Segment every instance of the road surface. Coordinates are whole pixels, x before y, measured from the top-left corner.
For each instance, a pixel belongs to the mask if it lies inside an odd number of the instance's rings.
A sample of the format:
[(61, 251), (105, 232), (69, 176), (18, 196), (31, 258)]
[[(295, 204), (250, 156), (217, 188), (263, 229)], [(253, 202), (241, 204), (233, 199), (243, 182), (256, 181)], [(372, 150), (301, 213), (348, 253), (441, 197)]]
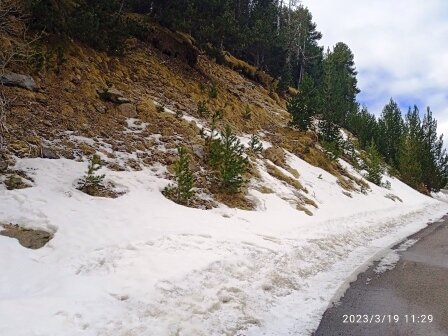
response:
[(448, 336), (448, 215), (442, 221), (432, 224), (408, 239), (418, 241), (405, 251), (398, 252), (400, 258), (395, 267), (382, 273), (377, 273), (379, 262), (375, 263), (365, 272), (359, 275), (356, 281), (352, 283), (340, 302), (326, 311), (314, 336), (393, 336)]

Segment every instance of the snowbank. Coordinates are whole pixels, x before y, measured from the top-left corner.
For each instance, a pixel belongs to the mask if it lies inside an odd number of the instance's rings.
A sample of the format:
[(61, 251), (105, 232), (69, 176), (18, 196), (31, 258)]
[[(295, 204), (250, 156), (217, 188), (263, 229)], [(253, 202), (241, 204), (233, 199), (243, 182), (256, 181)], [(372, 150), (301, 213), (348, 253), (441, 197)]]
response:
[[(372, 191), (368, 195), (353, 193), (351, 198), (343, 194), (334, 176), (289, 154), (288, 163), (300, 172), (300, 180), (319, 207), (311, 217), (297, 210), (277, 194), (264, 194), (251, 189), (251, 196), (257, 200), (258, 211), (245, 211), (222, 207), (207, 211), (182, 207), (164, 198), (159, 191), (170, 182), (163, 178), (163, 166), (136, 172), (115, 172), (105, 170), (107, 177), (128, 192), (117, 199), (93, 198), (75, 189), (74, 181), (84, 174), (87, 164), (68, 160), (23, 159), (18, 161), (17, 168), (25, 170), (36, 180), (33, 188), (12, 191), (0, 190), (0, 222), (54, 231), (54, 238), (41, 250), (26, 250), (16, 240), (0, 236), (0, 335), (17, 336), (42, 335), (129, 335), (309, 335), (332, 299), (367, 262), (379, 257), (378, 253), (444, 215), (448, 209), (447, 204), (422, 195), (393, 178), (389, 178), (392, 188), (388, 190), (371, 185)], [(266, 183), (276, 190), (283, 187), (266, 173)], [(403, 202), (385, 197), (391, 193), (399, 197)]]

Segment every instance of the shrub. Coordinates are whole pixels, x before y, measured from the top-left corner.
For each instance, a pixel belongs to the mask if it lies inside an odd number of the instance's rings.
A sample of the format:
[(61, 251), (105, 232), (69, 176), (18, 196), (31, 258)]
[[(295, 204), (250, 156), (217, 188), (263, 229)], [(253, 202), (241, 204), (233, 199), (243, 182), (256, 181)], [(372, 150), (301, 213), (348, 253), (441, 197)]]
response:
[(208, 109), (206, 101), (199, 101), (197, 105), (197, 112), (200, 117), (207, 117), (209, 114), (209, 109)]
[(94, 195), (98, 193), (99, 188), (100, 188), (105, 177), (105, 174), (99, 175), (95, 173), (102, 168), (102, 163), (99, 155), (95, 154), (90, 158), (87, 170), (82, 180), (82, 184), (79, 189), (85, 192), (90, 195)]
[(209, 98), (212, 99), (216, 99), (218, 96), (218, 90), (215, 83), (212, 83), (211, 87), (209, 89)]
[(207, 135), (206, 134), (204, 128), (201, 129), (200, 134), (206, 141), (207, 146), (210, 146), (211, 141), (214, 139), (218, 122), (223, 118), (223, 114), (222, 110), (218, 110), (213, 113), (211, 120), (210, 133), (211, 134)]
[(188, 204), (190, 199), (194, 196), (194, 189), (193, 191), (195, 185), (194, 176), (189, 167), (190, 161), (189, 157), (186, 150), (182, 147), (178, 147), (178, 152), (179, 158), (174, 165), (175, 179), (178, 185), (176, 186), (171, 185), (165, 188), (163, 192), (165, 196), (171, 199), (180, 204)]
[(252, 113), (248, 105), (246, 105), (246, 107), (243, 113), (242, 114), (242, 118), (246, 121), (247, 121), (251, 120), (252, 114)]

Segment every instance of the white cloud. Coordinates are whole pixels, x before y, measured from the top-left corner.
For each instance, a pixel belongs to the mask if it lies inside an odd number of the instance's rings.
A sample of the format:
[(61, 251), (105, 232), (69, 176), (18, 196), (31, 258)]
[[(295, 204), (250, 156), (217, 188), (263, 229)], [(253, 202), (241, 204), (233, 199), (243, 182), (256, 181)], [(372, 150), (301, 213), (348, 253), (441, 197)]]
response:
[(319, 29), (323, 34), (322, 44), (330, 47), (341, 41), (347, 43), (354, 53), (358, 72), (359, 86), (363, 93), (358, 98), (367, 105), (372, 112), (379, 114), (383, 105), (393, 96), (402, 104), (418, 104), (422, 112), (426, 110), (426, 105), (430, 106), (439, 122), (439, 131), (448, 134), (448, 0), (379, 0), (373, 1), (363, 0), (303, 0), (302, 3), (310, 9)]

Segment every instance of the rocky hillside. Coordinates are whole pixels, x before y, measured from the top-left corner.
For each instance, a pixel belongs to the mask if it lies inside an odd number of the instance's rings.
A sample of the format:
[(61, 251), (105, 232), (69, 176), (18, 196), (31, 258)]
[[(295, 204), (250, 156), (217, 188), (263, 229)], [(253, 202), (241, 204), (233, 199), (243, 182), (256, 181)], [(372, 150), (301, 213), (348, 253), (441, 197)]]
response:
[[(216, 126), (218, 131), (228, 124), (246, 145), (254, 134), (264, 143), (263, 153), (250, 156), (251, 167), (246, 178), (254, 187), (267, 192), (259, 173), (261, 167), (292, 190), (295, 196), (290, 199), (299, 209), (311, 214), (315, 206), (314, 201), (300, 182), (300, 172), (295, 171), (286, 163), (284, 150), (326, 170), (337, 177), (342, 193), (358, 192), (369, 187), (362, 178), (355, 178), (321, 148), (313, 132), (303, 133), (288, 127), (289, 115), (285, 110), (285, 100), (269, 90), (268, 76), (256, 75), (249, 65), (229, 55), (227, 65), (220, 65), (198, 50), (186, 36), (170, 32), (164, 28), (153, 26), (157, 30), (156, 39), (151, 41), (127, 40), (126, 54), (118, 58), (67, 40), (52, 40), (50, 35), (39, 39), (39, 63), (35, 60), (28, 66), (21, 66), (14, 70), (25, 76), (20, 80), (28, 82), (28, 86), (13, 78), (3, 90), (5, 96), (12, 97), (6, 119), (7, 131), (2, 132), (3, 144), (2, 157), (12, 166), (15, 157), (24, 158), (42, 157), (51, 158), (63, 157), (76, 160), (85, 160), (97, 153), (101, 153), (103, 162), (111, 170), (138, 170), (160, 164), (170, 167), (177, 159), (176, 147), (185, 145), (190, 155), (202, 197), (196, 206), (203, 207), (217, 206), (213, 200), (247, 209), (255, 207), (245, 196), (246, 191), (236, 197), (227, 195), (213, 188), (208, 181), (204, 158), (205, 142), (203, 130), (210, 129), (214, 113), (219, 112), (222, 116)], [(18, 185), (25, 184), (23, 173), (8, 170), (4, 178)], [(194, 56), (195, 62), (187, 61)]]

